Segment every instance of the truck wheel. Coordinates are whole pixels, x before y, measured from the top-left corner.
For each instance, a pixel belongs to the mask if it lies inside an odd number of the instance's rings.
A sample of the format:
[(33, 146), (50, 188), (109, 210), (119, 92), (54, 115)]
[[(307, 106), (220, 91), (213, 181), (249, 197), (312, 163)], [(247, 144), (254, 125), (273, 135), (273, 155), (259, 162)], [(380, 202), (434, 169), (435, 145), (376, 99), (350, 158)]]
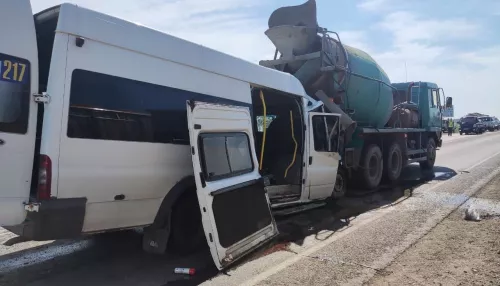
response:
[(171, 217), (171, 232), (169, 240), (169, 250), (174, 253), (183, 254), (190, 254), (201, 248), (206, 243), (197, 196), (196, 197), (196, 192), (191, 191), (187, 191), (177, 201), (172, 208)]
[(432, 170), (434, 166), (436, 157), (436, 144), (434, 139), (433, 138), (429, 138), (428, 140), (426, 150), (427, 148), (427, 154), (426, 152), (427, 160), (419, 163), (422, 170)]
[(332, 199), (337, 199), (345, 196), (345, 195), (347, 191), (347, 179), (346, 172), (343, 168), (339, 168), (337, 172), (335, 185), (334, 188), (333, 192), (331, 196)]
[(397, 142), (393, 142), (387, 150), (384, 159), (384, 172), (385, 176), (390, 182), (394, 182), (398, 180), (401, 174), (403, 167), (403, 156), (400, 144)]
[(379, 146), (372, 144), (367, 148), (363, 157), (361, 168), (361, 178), (364, 188), (370, 189), (374, 189), (379, 185), (382, 178), (383, 172), (383, 159), (381, 150)]

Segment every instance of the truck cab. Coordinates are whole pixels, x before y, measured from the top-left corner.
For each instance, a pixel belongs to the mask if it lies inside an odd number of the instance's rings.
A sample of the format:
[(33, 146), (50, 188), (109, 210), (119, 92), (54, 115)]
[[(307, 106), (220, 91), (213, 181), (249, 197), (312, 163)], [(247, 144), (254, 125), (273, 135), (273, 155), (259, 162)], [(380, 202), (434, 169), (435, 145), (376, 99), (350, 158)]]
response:
[[(419, 127), (434, 131), (441, 131), (443, 127), (442, 124), (442, 108), (447, 100), (444, 93), (444, 90), (434, 83), (428, 82), (416, 82), (411, 88), (411, 101), (416, 104), (417, 104), (419, 112)], [(410, 83), (408, 81), (403, 83), (396, 83), (392, 84), (397, 90), (406, 91)]]

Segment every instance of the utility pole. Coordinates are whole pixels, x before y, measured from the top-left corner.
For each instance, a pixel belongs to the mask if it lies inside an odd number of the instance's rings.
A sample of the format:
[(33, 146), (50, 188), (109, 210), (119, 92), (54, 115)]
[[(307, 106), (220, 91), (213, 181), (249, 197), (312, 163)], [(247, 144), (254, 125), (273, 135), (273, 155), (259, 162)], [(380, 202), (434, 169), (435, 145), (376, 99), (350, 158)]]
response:
[(408, 78), (407, 67), (407, 63), (405, 60), (405, 70), (406, 78), (405, 82), (408, 82)]

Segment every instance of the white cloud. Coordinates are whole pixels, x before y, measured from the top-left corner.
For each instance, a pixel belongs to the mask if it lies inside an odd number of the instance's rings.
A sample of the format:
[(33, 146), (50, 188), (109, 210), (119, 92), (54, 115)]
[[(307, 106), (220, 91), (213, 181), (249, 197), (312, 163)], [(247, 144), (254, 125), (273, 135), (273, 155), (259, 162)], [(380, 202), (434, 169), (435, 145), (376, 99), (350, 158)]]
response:
[(480, 32), (480, 26), (465, 19), (447, 19), (443, 20), (431, 19), (425, 19), (417, 16), (412, 13), (404, 11), (392, 13), (386, 16), (379, 26), (380, 26), (386, 30), (393, 32), (397, 43), (406, 43), (419, 40), (438, 41), (460, 39), (467, 39), (477, 37)]
[[(384, 52), (373, 55), (382, 65), (388, 69), (394, 69), (398, 72), (389, 74), (393, 80), (402, 81), (401, 75), (406, 75), (404, 69), (406, 61), (408, 67), (427, 67), (434, 69), (438, 61), (441, 63), (444, 60), (453, 60), (457, 56), (449, 52), (449, 48), (444, 45), (438, 45), (438, 43), (445, 40), (468, 39), (473, 37), (479, 33), (480, 27), (474, 23), (470, 23), (463, 19), (448, 19), (444, 20), (424, 19), (420, 18), (409, 12), (396, 12), (387, 15), (377, 26), (391, 33), (393, 38), (392, 45)], [(424, 76), (426, 80), (431, 80), (425, 75), (417, 75), (421, 77)], [(414, 75), (409, 71), (409, 76)]]
[(363, 1), (357, 5), (358, 8), (369, 11), (379, 11), (384, 10), (389, 0), (365, 0)]
[(475, 51), (463, 53), (458, 55), (457, 58), (461, 60), (462, 62), (467, 63), (473, 64), (480, 65), (484, 67), (493, 66), (500, 66), (500, 46), (495, 46), (493, 47), (486, 48)]
[[(470, 41), (481, 35), (482, 29), (479, 25), (470, 22), (464, 19), (423, 19), (409, 12), (395, 12), (387, 15), (378, 26), (392, 34), (393, 41), (384, 52), (372, 55), (388, 74), (393, 82), (404, 82), (408, 73), (408, 81), (427, 81), (434, 82), (445, 89), (446, 95), (454, 97), (455, 110), (457, 117), (470, 112), (477, 111), (496, 115), (500, 115), (500, 99), (494, 93), (500, 86), (497, 76), (500, 72), (500, 46), (492, 47), (472, 52), (456, 52), (456, 46), (449, 44), (451, 40), (465, 40)], [(407, 71), (404, 67), (407, 63)]]
[[(256, 0), (250, 1), (240, 0), (122, 0), (72, 0), (71, 2), (84, 7), (121, 18), (168, 33), (229, 54), (257, 63), (263, 56), (272, 57), (274, 50), (273, 46), (264, 33), (267, 28), (267, 21), (256, 18), (246, 12), (249, 8), (261, 5), (266, 0)], [(61, 0), (32, 0), (32, 7), (35, 12), (60, 4)]]

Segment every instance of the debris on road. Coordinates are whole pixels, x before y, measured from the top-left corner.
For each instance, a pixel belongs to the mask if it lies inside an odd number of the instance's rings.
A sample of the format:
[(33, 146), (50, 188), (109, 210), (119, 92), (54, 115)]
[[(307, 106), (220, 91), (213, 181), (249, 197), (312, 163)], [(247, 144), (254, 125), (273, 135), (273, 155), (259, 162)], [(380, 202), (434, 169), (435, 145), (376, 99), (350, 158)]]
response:
[(472, 221), (481, 221), (481, 217), (478, 211), (471, 205), (466, 209), (465, 214), (465, 220)]
[(175, 268), (174, 271), (174, 273), (179, 274), (181, 274), (194, 275), (196, 271), (194, 268)]

